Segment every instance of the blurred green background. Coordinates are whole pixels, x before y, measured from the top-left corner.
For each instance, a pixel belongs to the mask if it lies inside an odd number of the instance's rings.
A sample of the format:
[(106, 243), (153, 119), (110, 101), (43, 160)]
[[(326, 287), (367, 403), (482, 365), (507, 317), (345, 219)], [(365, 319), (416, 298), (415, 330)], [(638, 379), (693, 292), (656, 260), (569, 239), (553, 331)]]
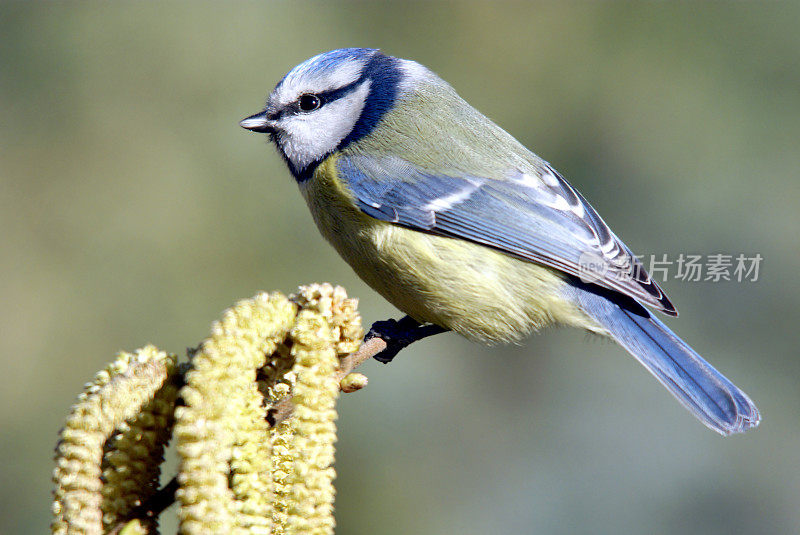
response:
[(630, 247), (639, 253), (760, 253), (764, 257), (758, 283), (665, 283), (682, 316), (668, 324), (753, 397), (765, 417), (759, 430), (725, 440), (700, 425), (621, 349), (572, 330), (550, 330), (520, 347), (484, 348), (447, 334), (413, 346), (387, 367), (367, 362), (368, 389), (340, 400), (337, 517), (339, 533), (528, 533), (771, 534), (800, 532), (800, 361), (797, 350), (800, 195), (800, 4), (794, 3), (322, 3), (17, 3), (0, 5), (0, 360), (0, 534), (43, 533), (49, 520), (51, 456), (57, 432), (81, 386), (118, 351), (152, 343), (176, 353), (198, 342), (224, 307), (261, 289), (291, 291), (300, 283), (331, 280), (360, 298), (365, 322), (400, 315), (360, 281), (319, 236), (293, 181), (266, 139), (240, 129), (237, 120), (258, 110), (276, 81), (292, 66), (319, 52), (346, 46), (369, 46), (422, 62), (448, 80), (467, 100), (549, 161), (579, 188)]

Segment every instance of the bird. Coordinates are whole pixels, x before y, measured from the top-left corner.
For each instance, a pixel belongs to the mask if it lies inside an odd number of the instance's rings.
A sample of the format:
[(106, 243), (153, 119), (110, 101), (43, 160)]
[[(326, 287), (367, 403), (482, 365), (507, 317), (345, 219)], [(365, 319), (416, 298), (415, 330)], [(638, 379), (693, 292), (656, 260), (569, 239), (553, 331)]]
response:
[(653, 311), (676, 317), (678, 310), (628, 247), (615, 235), (591, 205), (554, 168), (461, 98), (449, 84), (421, 63), (384, 54), (373, 48), (343, 48), (316, 55), (293, 68), (274, 87), (263, 109), (239, 122), (244, 129), (268, 135), (293, 176), (321, 234), (367, 284), (405, 314), (405, 318), (374, 323), (369, 336), (381, 336), (393, 343), (378, 359), (387, 363), (403, 346), (427, 336), (450, 330), (478, 343), (517, 343), (530, 334), (551, 325), (576, 327), (615, 341), (642, 364), (686, 408), (706, 426), (725, 436), (758, 426), (761, 417), (752, 400), (669, 329)]

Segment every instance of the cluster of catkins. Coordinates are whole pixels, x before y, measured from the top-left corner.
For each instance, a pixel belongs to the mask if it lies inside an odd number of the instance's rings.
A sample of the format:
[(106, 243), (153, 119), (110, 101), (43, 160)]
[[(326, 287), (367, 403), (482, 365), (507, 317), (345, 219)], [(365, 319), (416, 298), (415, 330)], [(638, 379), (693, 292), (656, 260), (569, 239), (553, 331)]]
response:
[[(348, 298), (344, 289), (327, 284), (304, 285), (293, 295), (259, 293), (227, 310), (186, 364), (179, 365), (176, 358), (149, 345), (133, 353), (123, 353), (88, 384), (70, 413), (57, 445), (52, 532), (58, 534), (100, 534), (122, 528), (123, 533), (157, 533), (157, 518), (135, 518), (136, 510), (157, 492), (165, 448), (173, 436), (179, 459), (176, 497), (181, 534), (333, 534), (335, 405), (340, 389), (340, 359), (358, 349), (363, 333), (355, 299)], [(272, 417), (277, 407), (289, 403), (293, 416), (277, 422)]]

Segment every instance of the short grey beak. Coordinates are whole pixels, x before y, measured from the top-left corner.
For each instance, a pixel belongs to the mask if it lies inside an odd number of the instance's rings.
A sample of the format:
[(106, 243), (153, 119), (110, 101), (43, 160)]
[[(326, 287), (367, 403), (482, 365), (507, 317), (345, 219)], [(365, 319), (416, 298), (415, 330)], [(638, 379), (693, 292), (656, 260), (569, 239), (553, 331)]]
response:
[(274, 133), (274, 126), (272, 123), (267, 117), (266, 111), (262, 111), (262, 112), (255, 114), (244, 119), (239, 123), (241, 127), (259, 133)]

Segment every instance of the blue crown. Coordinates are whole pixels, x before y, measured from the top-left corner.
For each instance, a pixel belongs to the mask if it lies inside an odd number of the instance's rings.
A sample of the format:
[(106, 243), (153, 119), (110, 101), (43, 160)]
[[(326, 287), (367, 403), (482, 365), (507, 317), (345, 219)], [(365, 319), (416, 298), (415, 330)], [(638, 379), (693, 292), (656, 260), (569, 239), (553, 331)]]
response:
[(301, 73), (315, 73), (322, 72), (334, 69), (346, 62), (356, 60), (361, 60), (365, 62), (372, 56), (379, 55), (379, 50), (370, 48), (342, 48), (323, 53), (313, 57), (296, 66), (283, 77), (278, 83), (276, 87), (280, 86), (286, 78), (295, 76)]

